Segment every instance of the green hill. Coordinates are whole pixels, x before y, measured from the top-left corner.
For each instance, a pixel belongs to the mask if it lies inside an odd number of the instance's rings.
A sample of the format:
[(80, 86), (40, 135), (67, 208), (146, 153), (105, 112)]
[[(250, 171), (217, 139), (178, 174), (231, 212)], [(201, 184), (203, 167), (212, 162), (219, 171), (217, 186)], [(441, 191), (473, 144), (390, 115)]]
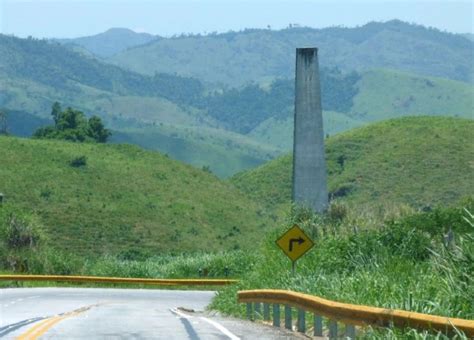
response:
[(474, 86), (461, 82), (446, 79), (429, 77), (422, 77), (412, 74), (389, 70), (374, 70), (364, 73), (357, 85), (359, 90), (354, 99), (354, 103), (349, 114), (366, 121), (371, 121), (410, 115), (440, 115), (457, 116), (467, 118), (473, 118), (474, 106), (473, 98), (474, 94)]
[[(435, 117), (407, 117), (372, 124), (333, 136), (326, 140), (326, 155), (329, 177), (329, 190), (333, 198), (340, 198), (360, 205), (386, 202), (406, 204), (417, 207), (451, 203), (466, 195), (471, 195), (474, 189), (473, 162), (474, 157), (473, 138), (474, 121), (457, 118)], [(291, 174), (292, 160), (291, 156), (284, 156), (255, 169), (238, 174), (231, 178), (231, 182), (254, 199), (272, 205), (289, 203), (291, 196)]]
[[(0, 172), (0, 190), (6, 197), (6, 205), (28, 212), (35, 212), (46, 229), (47, 234), (54, 247), (70, 252), (89, 255), (109, 253), (113, 254), (132, 249), (156, 254), (185, 251), (209, 251), (251, 247), (258, 241), (260, 231), (265, 230), (269, 224), (260, 207), (230, 184), (221, 181), (213, 175), (171, 159), (159, 153), (147, 151), (131, 145), (112, 145), (80, 144), (55, 141), (20, 139), (12, 137), (0, 137), (0, 149), (2, 153)], [(86, 157), (86, 166), (72, 165), (72, 161), (82, 156)]]
[(110, 58), (111, 62), (144, 74), (153, 74), (157, 72), (175, 72), (181, 75), (192, 76), (209, 83), (239, 86), (251, 82), (260, 82), (277, 77), (292, 77), (294, 73), (294, 51), (296, 47), (307, 46), (318, 46), (321, 65), (325, 67), (338, 67), (346, 71), (380, 68), (396, 69), (419, 74), (472, 82), (474, 71), (472, 60), (473, 42), (460, 35), (447, 33), (434, 29), (393, 20), (384, 23), (374, 22), (355, 28), (333, 27), (321, 29), (315, 29), (304, 27), (291, 27), (281, 30), (249, 29), (239, 32), (231, 32), (220, 34), (185, 36), (159, 40), (121, 52)]
[[(355, 86), (357, 90), (351, 100), (353, 105), (345, 112), (324, 112), (324, 132), (330, 135), (373, 122), (397, 117), (423, 115), (438, 116), (442, 115), (456, 117), (473, 118), (474, 106), (474, 86), (461, 82), (439, 78), (427, 77), (391, 70), (378, 69), (362, 73)], [(293, 122), (291, 102), (287, 100), (288, 111), (285, 118), (271, 117), (255, 127), (249, 134), (253, 139), (291, 151), (293, 140)], [(323, 108), (327, 108), (329, 104), (323, 95)]]

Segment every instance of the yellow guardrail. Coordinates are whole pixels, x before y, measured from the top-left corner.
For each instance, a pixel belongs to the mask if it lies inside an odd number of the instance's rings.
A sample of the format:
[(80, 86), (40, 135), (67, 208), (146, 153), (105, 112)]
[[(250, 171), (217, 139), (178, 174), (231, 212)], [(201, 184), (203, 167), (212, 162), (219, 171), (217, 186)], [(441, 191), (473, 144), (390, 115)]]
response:
[[(474, 320), (470, 320), (438, 316), (400, 310), (395, 310), (343, 303), (328, 300), (315, 296), (284, 290), (247, 290), (249, 291), (238, 291), (238, 301), (242, 303), (262, 303), (292, 306), (304, 311), (310, 311), (317, 315), (326, 317), (337, 322), (342, 322), (348, 325), (391, 327), (393, 326), (402, 328), (407, 327), (419, 329), (440, 331), (446, 333), (452, 333), (456, 329), (463, 332), (470, 337), (474, 337)], [(278, 308), (278, 318), (279, 316), (279, 306)]]
[(7, 281), (43, 281), (66, 282), (106, 283), (113, 283), (136, 284), (158, 285), (169, 286), (175, 285), (188, 286), (220, 286), (232, 284), (237, 282), (237, 280), (223, 279), (159, 279), (137, 278), (106, 277), (88, 276), (75, 276), (53, 275), (0, 275), (0, 280)]

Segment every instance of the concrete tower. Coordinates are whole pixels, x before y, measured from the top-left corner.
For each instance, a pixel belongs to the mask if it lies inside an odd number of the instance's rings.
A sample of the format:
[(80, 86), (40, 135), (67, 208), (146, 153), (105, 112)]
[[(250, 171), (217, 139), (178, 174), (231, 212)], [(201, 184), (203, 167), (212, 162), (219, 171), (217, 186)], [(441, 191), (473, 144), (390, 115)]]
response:
[(293, 201), (298, 205), (311, 208), (316, 212), (321, 212), (325, 210), (328, 204), (327, 181), (324, 146), (324, 139), (319, 71), (317, 48), (296, 48), (296, 55), (295, 103), (294, 128), (293, 171)]

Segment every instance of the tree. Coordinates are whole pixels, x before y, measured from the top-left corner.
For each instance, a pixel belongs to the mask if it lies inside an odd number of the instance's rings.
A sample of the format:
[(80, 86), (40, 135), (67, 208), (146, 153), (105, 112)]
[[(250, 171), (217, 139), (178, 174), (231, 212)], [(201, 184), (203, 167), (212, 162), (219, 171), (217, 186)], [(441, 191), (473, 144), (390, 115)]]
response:
[(100, 118), (97, 116), (93, 116), (89, 119), (88, 124), (88, 135), (93, 138), (96, 142), (101, 143), (106, 143), (111, 134), (110, 130), (106, 129)]
[(91, 142), (106, 143), (111, 134), (110, 130), (106, 129), (100, 118), (96, 116), (93, 116), (88, 120), (83, 112), (69, 107), (65, 110), (62, 110), (60, 104), (55, 102), (52, 107), (52, 114), (55, 124), (52, 126), (43, 127), (36, 130), (33, 136), (36, 138), (55, 139), (61, 139), (76, 142)]
[(7, 113), (4, 111), (0, 110), (0, 135), (8, 135), (8, 130)]
[(57, 126), (60, 114), (61, 114), (61, 107), (59, 103), (57, 102), (55, 102), (52, 107), (52, 110), (51, 115), (53, 116), (53, 120), (54, 120), (56, 126)]

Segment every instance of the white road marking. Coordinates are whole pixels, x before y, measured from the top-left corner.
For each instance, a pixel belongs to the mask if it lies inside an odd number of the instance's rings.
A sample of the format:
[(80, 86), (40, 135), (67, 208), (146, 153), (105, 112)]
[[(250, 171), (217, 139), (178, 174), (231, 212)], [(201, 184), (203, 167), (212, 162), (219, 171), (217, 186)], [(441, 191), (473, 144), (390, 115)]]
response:
[(178, 315), (180, 317), (187, 319), (192, 319), (192, 316), (190, 316), (179, 311), (175, 308), (169, 310), (174, 314)]
[(201, 317), (199, 318), (207, 322), (213, 326), (227, 336), (232, 340), (239, 340), (241, 339), (232, 333), (226, 328), (220, 324), (215, 321), (212, 320), (204, 317)]
[[(212, 320), (205, 317), (200, 317), (200, 319), (208, 323), (217, 329), (232, 340), (240, 340), (240, 338), (235, 335), (226, 328), (217, 322)], [(193, 318), (193, 317), (184, 313), (179, 311), (175, 308), (176, 309), (170, 309), (171, 312), (183, 318), (188, 319), (188, 320)]]

